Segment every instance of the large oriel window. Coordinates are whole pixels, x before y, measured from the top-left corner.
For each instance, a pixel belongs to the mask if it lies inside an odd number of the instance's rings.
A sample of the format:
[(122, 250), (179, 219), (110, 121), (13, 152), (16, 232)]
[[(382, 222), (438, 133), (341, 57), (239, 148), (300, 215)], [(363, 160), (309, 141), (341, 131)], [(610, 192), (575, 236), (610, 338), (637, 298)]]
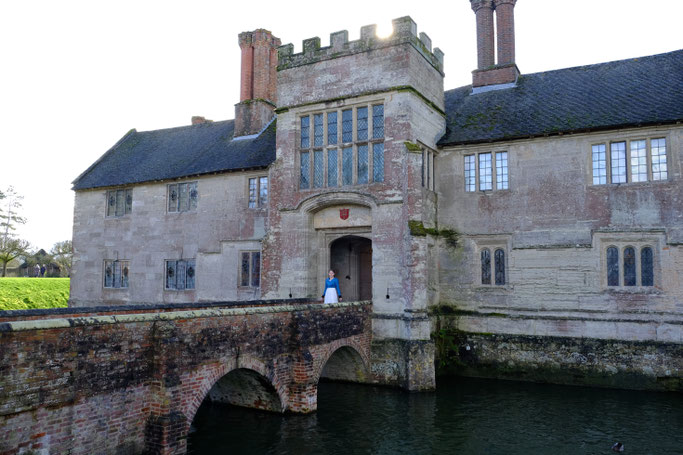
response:
[(106, 217), (119, 217), (132, 213), (132, 189), (128, 188), (129, 189), (119, 189), (107, 191)]
[(384, 140), (384, 104), (368, 104), (300, 116), (299, 179), (299, 188), (303, 190), (313, 188), (338, 187), (383, 182), (385, 177)]
[(620, 140), (596, 144), (592, 145), (591, 151), (592, 169), (592, 181), (593, 185), (646, 182), (651, 181), (667, 180), (668, 176), (667, 149), (665, 138), (645, 138), (630, 140)]

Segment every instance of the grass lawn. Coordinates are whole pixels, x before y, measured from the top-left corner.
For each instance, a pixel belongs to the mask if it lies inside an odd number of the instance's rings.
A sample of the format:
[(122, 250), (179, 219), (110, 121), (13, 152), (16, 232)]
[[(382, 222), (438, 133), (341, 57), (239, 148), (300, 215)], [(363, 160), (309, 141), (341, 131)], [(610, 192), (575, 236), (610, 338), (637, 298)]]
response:
[(0, 277), (0, 310), (13, 310), (47, 308), (66, 307), (68, 301), (70, 290), (70, 278), (4, 278)]

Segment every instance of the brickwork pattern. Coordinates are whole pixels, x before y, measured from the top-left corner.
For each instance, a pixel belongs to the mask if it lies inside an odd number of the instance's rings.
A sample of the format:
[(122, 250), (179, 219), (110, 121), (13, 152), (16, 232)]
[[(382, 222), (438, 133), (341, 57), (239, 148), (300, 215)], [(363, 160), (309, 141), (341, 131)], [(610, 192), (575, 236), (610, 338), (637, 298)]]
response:
[(323, 364), (337, 348), (348, 346), (358, 351), (364, 362), (368, 363), (371, 337), (370, 306), (366, 304), (340, 303), (333, 306), (305, 305), (239, 309), (218, 309), (85, 317), (64, 319), (43, 319), (0, 323), (0, 379), (0, 421), (5, 437), (0, 443), (0, 455), (11, 455), (25, 448), (52, 453), (90, 454), (94, 453), (129, 454), (137, 453), (180, 454), (185, 452), (186, 436), (195, 413), (217, 380), (236, 369), (249, 369), (266, 379), (276, 390), (284, 410), (310, 412), (316, 409), (317, 384)]

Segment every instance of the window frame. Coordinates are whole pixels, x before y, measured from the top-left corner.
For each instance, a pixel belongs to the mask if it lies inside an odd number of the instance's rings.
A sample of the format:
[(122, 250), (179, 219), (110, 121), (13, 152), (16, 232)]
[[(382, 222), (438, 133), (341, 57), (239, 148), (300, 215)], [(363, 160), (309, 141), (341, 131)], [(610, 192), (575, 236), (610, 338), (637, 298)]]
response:
[[(133, 193), (133, 187), (121, 187), (119, 188), (110, 189), (105, 191), (105, 218), (113, 219), (126, 217), (132, 213)], [(123, 213), (119, 214), (115, 214), (118, 207), (118, 203), (119, 193), (121, 192), (123, 200), (122, 205), (123, 209)], [(114, 198), (113, 213), (110, 213), (110, 203), (112, 195)], [(130, 197), (130, 204), (128, 200)]]
[[(509, 253), (511, 250), (509, 238), (501, 239), (499, 235), (494, 237), (489, 237), (473, 239), (475, 246), (474, 250), (475, 264), (476, 270), (474, 287), (494, 289), (510, 289)], [(503, 251), (503, 265), (504, 283), (497, 284), (496, 267), (496, 251)], [(484, 283), (484, 273), (483, 254), (487, 249), (489, 253), (488, 275), (489, 283)]]
[[(246, 181), (247, 208), (255, 210), (266, 208), (268, 203), (269, 187), (269, 180), (267, 174), (261, 174), (257, 175), (247, 176)], [(255, 181), (255, 197), (254, 206), (252, 206), (251, 181)], [(264, 199), (262, 196), (262, 182), (264, 178), (266, 181), (266, 195)]]
[[(386, 182), (386, 99), (375, 99), (367, 101), (342, 105), (334, 109), (319, 108), (302, 112), (297, 115), (297, 156), (296, 161), (299, 191), (316, 191), (334, 188), (380, 184)], [(322, 137), (320, 141), (315, 141), (315, 118), (322, 119), (321, 127)], [(344, 165), (350, 163), (344, 159), (345, 151), (351, 149), (350, 175), (344, 172)], [(330, 172), (330, 154), (336, 154), (336, 172)], [(365, 129), (359, 125), (359, 110), (365, 117)], [(308, 142), (304, 141), (305, 135), (302, 126), (308, 123)], [(361, 154), (367, 157), (367, 164), (359, 160)], [(380, 174), (375, 168), (378, 163), (383, 167)], [(375, 125), (381, 114), (381, 126)], [(331, 126), (337, 135), (329, 135)], [(336, 182), (329, 182), (331, 176), (336, 176)], [(381, 152), (381, 157), (375, 156)], [(330, 123), (330, 116), (334, 121)]]
[[(462, 162), (463, 192), (473, 194), (486, 194), (503, 191), (511, 191), (510, 157), (511, 156), (509, 148), (499, 149), (495, 148), (491, 149), (478, 151), (468, 151), (462, 154)], [(490, 155), (490, 159), (487, 161), (490, 165), (490, 174), (486, 177), (490, 179), (490, 188), (482, 189), (481, 160), (484, 155)], [(499, 168), (498, 163), (505, 163), (505, 166)], [(505, 159), (498, 160), (504, 152)]]
[[(180, 213), (196, 212), (198, 207), (199, 194), (198, 187), (198, 180), (191, 180), (193, 181), (188, 181), (168, 183), (166, 186), (166, 212), (175, 214)], [(181, 199), (181, 185), (188, 187), (187, 192), (187, 210), (180, 210)], [(170, 210), (170, 205), (172, 197), (172, 193), (171, 192), (173, 187), (176, 187), (178, 192), (176, 197), (175, 210)], [(196, 196), (192, 197), (192, 191), (195, 191)], [(191, 202), (194, 198), (194, 204)]]
[[(102, 289), (109, 289), (118, 290), (125, 289), (129, 289), (130, 285), (130, 260), (126, 259), (103, 259)], [(107, 263), (111, 263), (113, 267), (112, 274), (112, 283), (116, 278), (116, 268), (118, 263), (120, 280), (117, 286), (113, 285), (111, 286), (107, 286), (107, 279), (106, 275), (107, 271)], [(128, 270), (124, 273), (125, 267)], [(123, 285), (125, 276), (125, 286)]]
[[(646, 135), (636, 135), (620, 138), (607, 138), (603, 140), (590, 142), (589, 150), (589, 178), (590, 186), (609, 186), (666, 182), (671, 180), (672, 158), (668, 134), (650, 134)], [(612, 152), (613, 147), (622, 142), (625, 146), (624, 154), (625, 168), (624, 182), (612, 181), (616, 178), (613, 173), (614, 167)], [(638, 157), (634, 152), (641, 149), (633, 147), (640, 142), (645, 142), (645, 162), (646, 174), (634, 181), (634, 175), (642, 176), (643, 174), (638, 172), (634, 173), (634, 169), (644, 165), (639, 163), (634, 167), (634, 158)], [(663, 154), (658, 154), (657, 157), (664, 156), (664, 170), (654, 171), (653, 147), (652, 142), (663, 140), (665, 149)], [(604, 169), (594, 167), (594, 147), (604, 147)], [(667, 178), (654, 178), (655, 174), (665, 174)], [(604, 175), (595, 175), (596, 170), (604, 170)], [(604, 178), (604, 183), (595, 181), (600, 178)], [(659, 158), (656, 164), (660, 164)]]
[[(602, 288), (611, 291), (644, 292), (655, 291), (660, 288), (661, 278), (661, 270), (659, 261), (661, 256), (657, 241), (653, 239), (638, 240), (628, 239), (619, 239), (611, 238), (602, 240), (600, 267), (600, 281)], [(651, 272), (652, 285), (643, 285), (643, 260), (642, 255), (645, 248), (649, 248), (652, 256), (650, 274)], [(609, 283), (609, 266), (608, 262), (609, 256), (607, 251), (612, 248), (617, 250), (616, 262), (618, 267), (617, 276), (618, 280), (616, 285)], [(634, 250), (633, 265), (635, 276), (635, 281), (633, 285), (626, 285), (626, 250), (631, 248)]]
[[(167, 291), (181, 292), (186, 291), (195, 291), (197, 287), (196, 284), (197, 277), (196, 270), (197, 270), (196, 263), (196, 258), (183, 258), (181, 259), (168, 259), (164, 260), (164, 290)], [(184, 285), (182, 288), (178, 288), (178, 279), (177, 277), (178, 263), (184, 263), (185, 269)], [(175, 287), (168, 287), (168, 278), (169, 263), (174, 263)], [(187, 287), (187, 281), (188, 275), (192, 280), (193, 287)]]
[[(262, 264), (262, 254), (261, 250), (251, 249), (246, 250), (239, 250), (238, 255), (238, 262), (237, 287), (241, 289), (260, 289), (262, 278), (261, 280)], [(248, 254), (248, 284), (244, 286), (243, 256)], [(258, 283), (254, 285), (253, 277), (254, 279), (254, 256), (258, 254)]]

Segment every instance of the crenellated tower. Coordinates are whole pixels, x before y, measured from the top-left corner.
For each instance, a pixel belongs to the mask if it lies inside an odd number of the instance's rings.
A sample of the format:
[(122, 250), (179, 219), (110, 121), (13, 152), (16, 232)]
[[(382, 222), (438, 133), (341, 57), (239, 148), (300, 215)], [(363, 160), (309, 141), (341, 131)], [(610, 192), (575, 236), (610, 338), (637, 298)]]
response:
[(362, 27), (359, 40), (349, 41), (347, 30), (330, 34), (330, 45), (322, 48), (319, 37), (304, 40), (302, 53), (294, 53), (291, 43), (278, 48), (277, 88), (278, 112), (276, 160), (270, 171), (269, 230), (263, 245), (263, 296), (276, 298), (321, 296), (327, 269), (334, 269), (340, 281), (343, 296), (350, 300), (372, 300), (375, 314), (373, 321), (373, 363), (377, 381), (414, 390), (432, 389), (434, 385), (433, 349), (426, 310), (428, 303), (437, 299), (433, 266), (433, 241), (423, 231), (436, 228), (434, 173), (436, 142), (445, 131), (443, 76), (443, 54), (424, 33), (420, 33), (410, 17), (394, 19), (391, 37), (378, 38), (375, 25)]

